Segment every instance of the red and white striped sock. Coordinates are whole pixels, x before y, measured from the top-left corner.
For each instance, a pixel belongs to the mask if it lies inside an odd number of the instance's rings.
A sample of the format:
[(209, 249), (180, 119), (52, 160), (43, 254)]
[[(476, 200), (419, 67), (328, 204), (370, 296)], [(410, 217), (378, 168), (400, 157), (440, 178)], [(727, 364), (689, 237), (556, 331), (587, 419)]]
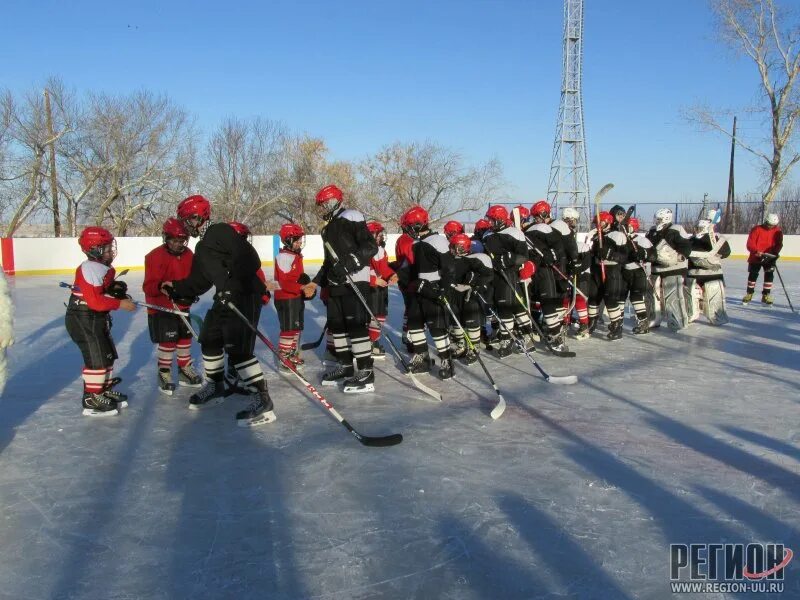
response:
[(82, 372), (82, 376), (84, 384), (84, 391), (88, 393), (98, 394), (103, 392), (106, 384), (108, 369), (103, 368), (99, 369), (93, 369), (83, 368)]
[(157, 347), (157, 356), (158, 368), (161, 370), (167, 370), (171, 369), (173, 356), (176, 350), (176, 342), (160, 342)]
[(179, 368), (183, 368), (192, 365), (191, 346), (191, 338), (179, 339), (176, 346), (176, 357)]

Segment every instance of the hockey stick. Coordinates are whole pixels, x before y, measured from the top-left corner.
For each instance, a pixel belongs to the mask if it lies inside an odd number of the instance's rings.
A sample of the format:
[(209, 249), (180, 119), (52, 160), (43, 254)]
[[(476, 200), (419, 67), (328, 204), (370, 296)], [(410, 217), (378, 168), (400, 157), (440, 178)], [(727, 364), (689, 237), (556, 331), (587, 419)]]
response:
[(781, 275), (777, 265), (777, 260), (778, 256), (772, 254), (766, 253), (761, 254), (770, 258), (775, 259), (776, 262), (774, 266), (788, 303), (792, 312), (796, 314), (796, 312), (792, 304)]
[(560, 357), (571, 358), (576, 356), (576, 352), (558, 350), (553, 347), (539, 325), (533, 318), (530, 310), (525, 307), (524, 302), (504, 271), (500, 270), (495, 271), (500, 274), (513, 293), (516, 299), (519, 303), (526, 311), (531, 321), (532, 326), (537, 330), (537, 332), (549, 351), (553, 354)]
[(441, 298), (442, 303), (448, 311), (456, 326), (461, 330), (468, 347), (474, 352), (477, 359), (495, 391), (498, 397), (498, 401), (496, 405), (490, 413), (491, 419), (497, 419), (502, 415), (506, 407), (506, 402), (478, 352), (471, 340), (467, 332), (462, 326), (455, 313), (446, 298)]
[(478, 292), (475, 292), (476, 296), (493, 317), (497, 319), (504, 330), (512, 339), (523, 352), (529, 360), (537, 369), (542, 375), (547, 382), (555, 384), (568, 385), (577, 383), (578, 380), (576, 375), (558, 376), (552, 376), (547, 373), (530, 354), (521, 340), (511, 332), (499, 318), (494, 310)]
[[(596, 225), (599, 237), (599, 242), (600, 252), (602, 256), (603, 243), (602, 227), (600, 223), (600, 204), (602, 197), (614, 187), (614, 183), (608, 183), (599, 190), (596, 194), (594, 200), (596, 216)], [(604, 262), (600, 260), (602, 282), (604, 283), (606, 279), (605, 266)]]
[[(137, 306), (144, 307), (163, 312), (173, 314), (184, 316), (190, 316), (189, 313), (152, 304), (144, 302), (136, 301), (132, 300), (133, 304)], [(67, 288), (74, 292), (78, 290), (77, 286), (74, 286), (66, 282), (59, 282), (59, 286), (63, 288)]]
[(319, 337), (316, 341), (312, 342), (308, 342), (301, 344), (301, 350), (306, 350), (315, 349), (320, 346), (327, 332), (327, 322), (326, 322)]
[(199, 340), (199, 335), (194, 329), (189, 321), (180, 310), (178, 306), (174, 300), (170, 300), (176, 312), (175, 314), (178, 314), (180, 318), (191, 333), (195, 339)]
[(403, 439), (402, 434), (394, 434), (376, 437), (364, 436), (354, 429), (336, 410), (296, 369), (292, 362), (281, 356), (270, 340), (257, 329), (239, 310), (230, 300), (225, 305), (240, 318), (259, 338), (269, 349), (298, 379), (314, 397), (323, 406), (357, 439), (365, 446), (380, 447), (392, 446), (401, 443)]
[[(383, 336), (387, 341), (395, 355), (400, 361), (405, 371), (410, 377), (417, 388), (421, 391), (440, 402), (443, 400), (441, 394), (425, 385), (416, 378), (415, 374), (411, 372), (410, 367), (401, 354), (388, 334)], [(376, 319), (363, 295), (352, 278), (350, 273), (346, 272), (347, 279), (350, 286), (366, 310), (372, 320), (377, 323), (382, 335), (384, 326), (381, 322)], [(325, 246), (334, 261), (338, 263), (339, 259), (334, 250), (329, 242), (325, 242)]]

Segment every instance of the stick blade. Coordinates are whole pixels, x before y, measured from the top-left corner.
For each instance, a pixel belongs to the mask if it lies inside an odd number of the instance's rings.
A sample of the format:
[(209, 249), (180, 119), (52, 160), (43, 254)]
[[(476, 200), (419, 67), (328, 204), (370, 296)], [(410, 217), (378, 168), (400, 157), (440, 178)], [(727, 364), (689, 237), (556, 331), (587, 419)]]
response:
[(490, 417), (495, 420), (499, 418), (504, 412), (506, 408), (506, 402), (501, 396), (499, 401), (495, 407), (490, 413)]
[(604, 195), (608, 193), (610, 190), (614, 188), (614, 183), (608, 183), (601, 188), (596, 194), (594, 198), (594, 204), (598, 204)]
[(413, 373), (408, 373), (414, 384), (418, 389), (438, 402), (442, 402), (442, 395), (431, 388), (422, 383)]
[(548, 376), (547, 381), (552, 384), (563, 385), (568, 385), (577, 384), (578, 380), (577, 376), (573, 375), (566, 376)]
[(371, 447), (388, 447), (400, 444), (403, 440), (402, 434), (393, 434), (386, 436), (378, 437), (360, 436), (359, 439), (363, 445)]

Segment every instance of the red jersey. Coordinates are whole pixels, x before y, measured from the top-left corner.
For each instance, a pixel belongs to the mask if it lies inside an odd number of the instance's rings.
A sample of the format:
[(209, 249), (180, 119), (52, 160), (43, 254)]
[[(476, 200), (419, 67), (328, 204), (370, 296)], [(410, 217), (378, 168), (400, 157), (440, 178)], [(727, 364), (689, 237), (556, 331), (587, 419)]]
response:
[(385, 250), (382, 246), (379, 246), (377, 252), (370, 262), (370, 285), (374, 287), (378, 277), (388, 281), (395, 273), (389, 265), (388, 256)]
[(105, 312), (119, 309), (121, 300), (105, 295), (105, 291), (115, 278), (115, 269), (100, 262), (88, 260), (80, 265), (76, 270), (73, 288), (73, 295), (84, 300), (89, 308), (94, 311)]
[(412, 247), (415, 241), (412, 237), (405, 233), (404, 233), (396, 240), (395, 253), (396, 260), (399, 266), (402, 266), (404, 261), (411, 266), (414, 262), (414, 257)]
[(757, 225), (751, 229), (748, 237), (746, 246), (750, 254), (748, 258), (748, 263), (757, 263), (761, 262), (761, 258), (756, 256), (756, 252), (766, 253), (778, 255), (782, 249), (783, 237), (782, 230), (778, 227), (773, 227), (768, 229), (762, 225)]
[[(189, 276), (193, 260), (193, 252), (187, 248), (179, 255), (170, 254), (164, 244), (150, 251), (145, 257), (145, 274), (142, 288), (145, 294), (146, 302), (152, 304), (171, 309), (174, 308), (171, 299), (162, 293), (159, 288), (164, 281), (176, 281), (185, 279)], [(148, 309), (148, 314), (156, 314), (156, 310)], [(186, 309), (189, 305), (178, 305), (182, 309)]]
[(293, 252), (285, 248), (282, 248), (275, 259), (274, 276), (281, 288), (275, 290), (274, 295), (276, 300), (293, 299), (302, 297), (302, 291), (303, 285), (299, 283), (299, 279), (304, 273), (303, 259), (302, 254)]

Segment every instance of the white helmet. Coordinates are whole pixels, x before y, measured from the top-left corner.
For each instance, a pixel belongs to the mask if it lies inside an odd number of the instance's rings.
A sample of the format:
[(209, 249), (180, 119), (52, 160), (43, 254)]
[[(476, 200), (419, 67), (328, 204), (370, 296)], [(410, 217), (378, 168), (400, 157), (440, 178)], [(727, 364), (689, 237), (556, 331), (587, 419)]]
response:
[(575, 220), (579, 220), (579, 213), (576, 208), (571, 207), (567, 207), (563, 209), (561, 216), (563, 220), (568, 220), (566, 219)]
[(770, 213), (766, 215), (765, 221), (766, 225), (777, 226), (779, 222), (779, 218), (777, 214), (774, 213)]
[(655, 214), (655, 218), (656, 228), (659, 230), (673, 223), (673, 213), (671, 209), (667, 208), (663, 208), (658, 210)]
[(706, 220), (708, 220), (712, 222), (712, 224), (717, 217), (717, 216), (719, 209), (709, 209), (707, 213)]
[(696, 223), (695, 230), (696, 234), (705, 234), (709, 233), (712, 225), (711, 221), (707, 219), (701, 219)]

